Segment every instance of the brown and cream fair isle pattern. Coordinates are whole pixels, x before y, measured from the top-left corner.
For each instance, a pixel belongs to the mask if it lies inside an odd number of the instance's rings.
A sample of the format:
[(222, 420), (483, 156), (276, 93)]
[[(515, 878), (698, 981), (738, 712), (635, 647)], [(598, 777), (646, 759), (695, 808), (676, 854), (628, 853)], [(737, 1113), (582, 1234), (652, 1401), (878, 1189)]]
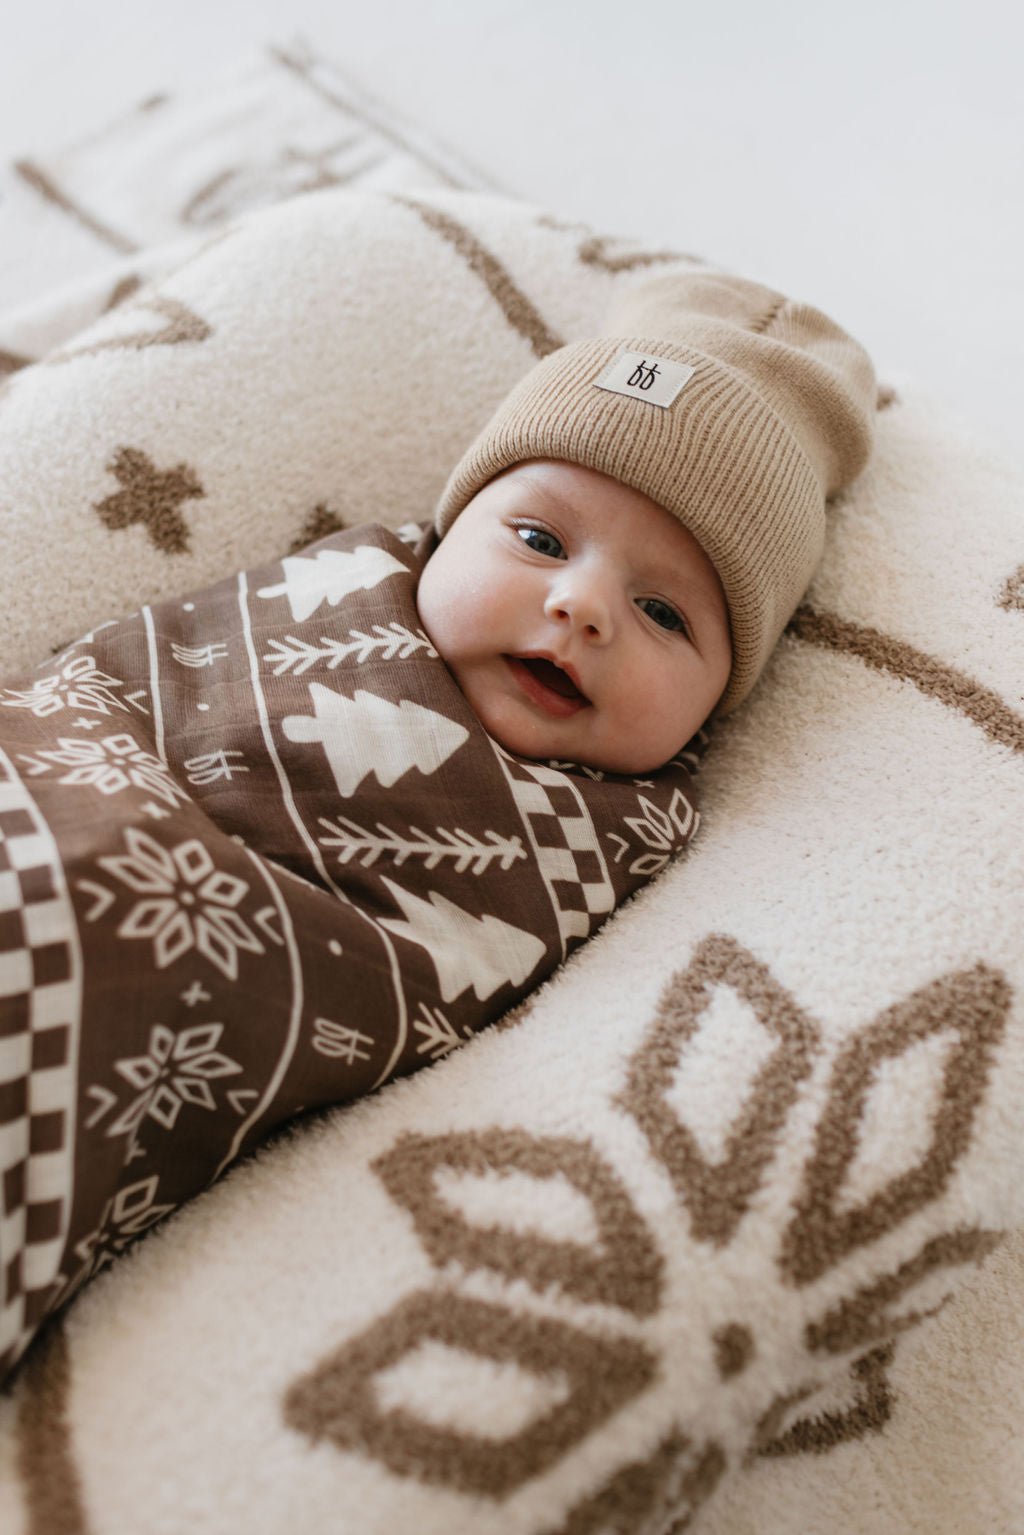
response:
[(116, 1254), (297, 1111), (349, 1100), (440, 1056), (517, 1003), (691, 838), (698, 822), (691, 791), (692, 751), (644, 781), (514, 759), (488, 738), (416, 620), (415, 584), (434, 535), (425, 532), (416, 551), (387, 530), (365, 527), (332, 536), (303, 553), (96, 629), (31, 675), (0, 685), (0, 1034), (5, 1045), (0, 1092), (2, 1363), (9, 1368), (43, 1318)]

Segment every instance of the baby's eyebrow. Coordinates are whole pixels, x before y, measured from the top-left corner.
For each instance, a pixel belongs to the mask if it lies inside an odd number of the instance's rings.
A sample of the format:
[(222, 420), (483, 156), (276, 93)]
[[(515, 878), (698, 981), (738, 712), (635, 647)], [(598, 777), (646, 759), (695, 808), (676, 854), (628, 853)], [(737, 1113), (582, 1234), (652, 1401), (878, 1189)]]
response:
[(679, 609), (689, 628), (703, 634), (712, 626), (722, 622), (729, 633), (728, 611), (724, 601), (716, 601), (713, 593), (697, 573), (673, 572), (667, 576), (663, 568), (653, 574), (655, 583)]
[(649, 584), (674, 600), (681, 602), (699, 601), (703, 606), (706, 601), (704, 585), (697, 576), (682, 569), (675, 568), (669, 563), (644, 560), (643, 551), (640, 551), (634, 562), (635, 575), (642, 585)]
[(538, 498), (564, 513), (578, 514), (578, 508), (574, 503), (546, 484), (543, 479), (527, 469), (524, 473), (525, 488), (531, 496)]

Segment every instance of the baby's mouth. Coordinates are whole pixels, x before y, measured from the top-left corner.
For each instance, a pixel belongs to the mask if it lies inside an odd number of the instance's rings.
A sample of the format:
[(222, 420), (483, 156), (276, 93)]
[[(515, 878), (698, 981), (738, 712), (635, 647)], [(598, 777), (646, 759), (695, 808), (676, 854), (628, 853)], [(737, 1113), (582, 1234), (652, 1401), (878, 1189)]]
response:
[(551, 714), (560, 717), (567, 717), (588, 706), (590, 702), (566, 671), (547, 658), (534, 656), (521, 657), (505, 656), (506, 661), (520, 685), (530, 698)]

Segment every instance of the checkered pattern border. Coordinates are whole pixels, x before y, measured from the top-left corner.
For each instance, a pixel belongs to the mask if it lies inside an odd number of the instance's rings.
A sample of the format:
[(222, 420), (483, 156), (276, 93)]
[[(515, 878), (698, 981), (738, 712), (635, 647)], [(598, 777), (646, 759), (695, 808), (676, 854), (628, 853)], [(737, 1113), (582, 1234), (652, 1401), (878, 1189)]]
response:
[(592, 929), (592, 916), (604, 916), (615, 908), (615, 894), (599, 844), (597, 832), (584, 801), (567, 774), (537, 763), (524, 763), (501, 753), (499, 758), (534, 851), (536, 861), (556, 913), (564, 955), (571, 940), (587, 939)]
[(73, 1183), (75, 1088), (81, 996), (81, 958), (74, 915), (53, 837), (8, 757), (0, 750), (0, 1361), (13, 1362), (27, 1345), (52, 1296), (66, 1239)]

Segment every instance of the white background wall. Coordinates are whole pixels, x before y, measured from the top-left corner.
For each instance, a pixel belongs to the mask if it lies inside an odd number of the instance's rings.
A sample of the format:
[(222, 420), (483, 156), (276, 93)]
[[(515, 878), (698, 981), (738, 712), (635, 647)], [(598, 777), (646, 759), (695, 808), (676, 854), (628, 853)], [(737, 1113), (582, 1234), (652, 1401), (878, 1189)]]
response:
[(200, 81), (263, 45), (302, 37), (367, 89), (463, 153), (507, 189), (612, 233), (633, 235), (694, 251), (819, 304), (869, 345), (883, 375), (929, 393), (1005, 451), (1024, 458), (1024, 8), (1015, 0), (789, 0), (774, 5), (747, 0), (318, 0), (176, 0), (160, 7), (136, 0), (0, 0), (0, 154), (4, 159), (65, 145), (152, 93)]

